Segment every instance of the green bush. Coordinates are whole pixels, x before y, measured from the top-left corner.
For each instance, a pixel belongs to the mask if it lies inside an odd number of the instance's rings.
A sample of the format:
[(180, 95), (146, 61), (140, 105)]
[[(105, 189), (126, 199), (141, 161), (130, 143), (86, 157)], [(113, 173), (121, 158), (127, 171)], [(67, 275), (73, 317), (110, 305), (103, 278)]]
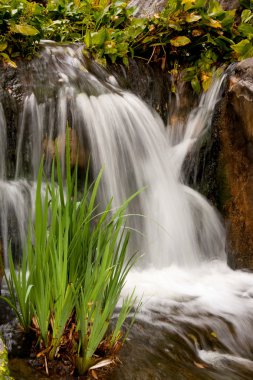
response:
[(241, 8), (237, 10), (224, 11), (216, 0), (169, 0), (164, 10), (159, 14), (148, 17), (139, 18), (133, 17), (134, 8), (127, 8), (128, 1), (116, 0), (76, 0), (72, 1), (58, 0), (49, 0), (45, 7), (36, 3), (25, 0), (0, 0), (0, 55), (5, 63), (15, 67), (18, 56), (32, 57), (38, 47), (38, 42), (41, 38), (46, 39), (51, 39), (58, 42), (77, 42), (84, 43), (88, 52), (100, 63), (122, 61), (127, 66), (129, 57), (140, 57), (148, 62), (155, 61), (165, 70), (169, 70), (174, 77), (175, 81), (184, 68), (184, 79), (191, 82), (193, 88), (198, 94), (202, 89), (207, 90), (214, 74), (221, 65), (253, 56), (253, 0), (241, 0)]
[(121, 61), (127, 66), (129, 57), (140, 57), (148, 62), (155, 61), (164, 69), (169, 70), (176, 81), (182, 71), (185, 80), (190, 81), (193, 88), (197, 93), (208, 88), (213, 76), (221, 65), (227, 65), (232, 62), (253, 56), (253, 0), (240, 0), (241, 6), (239, 10), (224, 11), (216, 0), (170, 0), (163, 11), (148, 18), (139, 18), (133, 17), (134, 8), (127, 8), (128, 1), (116, 0), (76, 0), (72, 1), (58, 0), (49, 0), (45, 7), (36, 3), (25, 0), (0, 0), (0, 55), (5, 63), (15, 67), (18, 56), (32, 57), (38, 48), (39, 39), (51, 39), (57, 42), (77, 42), (84, 43), (88, 52), (99, 62), (105, 64), (108, 60), (112, 62)]

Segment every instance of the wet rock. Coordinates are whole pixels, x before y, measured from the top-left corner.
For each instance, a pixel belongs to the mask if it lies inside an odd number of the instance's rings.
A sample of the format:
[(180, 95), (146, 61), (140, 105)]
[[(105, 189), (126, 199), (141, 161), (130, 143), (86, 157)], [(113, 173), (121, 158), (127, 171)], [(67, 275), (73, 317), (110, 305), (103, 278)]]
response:
[[(75, 130), (69, 128), (69, 135), (70, 157), (71, 167), (75, 167), (76, 161), (79, 168), (86, 168), (87, 163), (88, 159), (88, 154), (85, 150), (83, 146), (78, 143), (78, 138), (77, 134)], [(43, 148), (44, 152), (48, 158), (52, 159), (55, 157), (57, 149), (61, 158), (65, 153), (66, 147), (66, 133), (57, 136), (56, 140), (49, 139), (46, 137), (43, 142)]]
[(4, 345), (3, 341), (0, 336), (0, 379), (3, 380), (9, 380), (13, 379), (9, 376), (8, 359), (7, 351)]
[(4, 263), (3, 255), (3, 251), (2, 242), (0, 239), (0, 295), (1, 293), (2, 280), (4, 272), (4, 268), (3, 261)]
[(220, 3), (225, 10), (230, 10), (239, 8), (240, 4), (238, 0), (219, 0)]
[(162, 70), (160, 63), (153, 63), (148, 64), (139, 59), (130, 59), (128, 67), (118, 64), (108, 66), (108, 69), (114, 77), (115, 77), (121, 88), (128, 89), (147, 103), (158, 112), (166, 124), (168, 116), (169, 111), (168, 106), (168, 90), (171, 86), (171, 78), (167, 70)]
[(218, 129), (221, 148), (218, 159), (219, 167), (220, 185), (219, 192), (223, 197), (222, 202), (222, 210), (226, 218), (228, 231), (228, 241), (229, 261), (232, 267), (253, 269), (253, 59), (248, 59), (238, 64), (230, 75), (227, 85), (224, 98), (219, 107), (219, 117), (215, 124)]
[(131, 0), (128, 6), (131, 7), (136, 7), (135, 15), (138, 16), (145, 17), (149, 17), (156, 13), (158, 13), (162, 11), (166, 5), (167, 4), (167, 0)]
[[(164, 0), (131, 0), (129, 3), (129, 7), (136, 7), (136, 9), (134, 15), (140, 17), (149, 17), (153, 15), (162, 11), (165, 7), (168, 1)], [(237, 9), (241, 6), (238, 0), (218, 0), (221, 5), (222, 5), (223, 9), (228, 10)]]
[(32, 331), (30, 334), (26, 334), (19, 324), (17, 319), (15, 318), (11, 320), (12, 316), (11, 314), (6, 316), (9, 322), (0, 325), (0, 335), (3, 339), (5, 343), (7, 351), (8, 351), (9, 357), (16, 357), (25, 358), (29, 356), (30, 351), (31, 347), (31, 343), (34, 338)]

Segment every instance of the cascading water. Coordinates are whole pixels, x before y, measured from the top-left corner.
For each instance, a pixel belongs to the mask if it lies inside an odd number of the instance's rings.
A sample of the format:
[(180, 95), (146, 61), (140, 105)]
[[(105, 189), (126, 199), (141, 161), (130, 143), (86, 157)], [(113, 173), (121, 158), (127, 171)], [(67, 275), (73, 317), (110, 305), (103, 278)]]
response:
[(5, 178), (6, 172), (5, 174), (6, 164), (6, 147), (7, 143), (6, 136), (6, 122), (4, 114), (4, 112), (1, 102), (0, 105), (0, 180)]
[[(137, 294), (143, 296), (143, 308), (138, 318), (146, 329), (142, 336), (147, 337), (147, 330), (151, 329), (152, 340), (149, 334), (150, 347), (145, 352), (142, 339), (139, 335), (140, 345), (135, 341), (134, 347), (129, 343), (136, 361), (132, 360), (117, 377), (123, 379), (184, 379), (191, 378), (171, 374), (168, 369), (168, 361), (173, 362), (178, 354), (175, 344), (186, 346), (191, 353), (184, 358), (199, 370), (204, 370), (206, 364), (210, 369), (205, 378), (199, 372), (194, 379), (250, 379), (253, 374), (253, 340), (249, 333), (253, 325), (253, 276), (248, 273), (231, 271), (226, 264), (225, 233), (217, 213), (205, 199), (182, 182), (182, 165), (189, 150), (204, 131), (216, 103), (222, 81), (217, 81), (209, 92), (202, 98), (198, 109), (193, 112), (183, 130), (175, 137), (170, 129), (165, 129), (159, 116), (134, 95), (119, 88), (116, 79), (97, 67), (97, 78), (86, 69), (85, 61), (78, 47), (60, 47), (46, 45), (39, 65), (34, 60), (27, 73), (27, 92), (19, 119), (17, 146), (16, 169), (12, 180), (6, 179), (4, 164), (0, 165), (1, 238), (6, 253), (10, 230), (18, 231), (21, 243), (24, 238), (34, 191), (34, 184), (42, 152), (46, 154), (46, 170), (50, 168), (57, 141), (61, 153), (64, 148), (65, 132), (67, 124), (72, 128), (71, 137), (72, 143), (79, 144), (80, 166), (84, 166), (90, 153), (92, 171), (95, 176), (102, 166), (105, 166), (100, 195), (102, 203), (113, 196), (115, 207), (138, 189), (145, 187), (143, 191), (133, 202), (129, 210), (129, 225), (133, 232), (132, 251), (138, 249), (142, 256), (136, 269), (130, 274), (124, 291), (128, 293), (135, 285)], [(6, 124), (3, 110), (0, 106), (0, 154), (3, 162), (6, 155)], [(137, 369), (141, 362), (153, 371), (150, 378), (147, 371), (142, 376)], [(217, 367), (230, 371), (228, 377), (220, 377)], [(158, 355), (155, 364), (152, 358), (157, 356), (158, 346), (164, 353)], [(14, 214), (14, 226), (9, 226)], [(138, 356), (144, 349), (144, 357)]]

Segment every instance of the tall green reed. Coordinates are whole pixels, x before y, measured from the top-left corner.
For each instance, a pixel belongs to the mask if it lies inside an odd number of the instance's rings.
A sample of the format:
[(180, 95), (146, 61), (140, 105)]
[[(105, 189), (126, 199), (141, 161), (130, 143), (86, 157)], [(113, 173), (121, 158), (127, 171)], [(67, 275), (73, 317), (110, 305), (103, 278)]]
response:
[[(27, 239), (20, 264), (16, 270), (13, 261), (11, 251), (9, 251), (9, 264), (10, 276), (5, 275), (10, 297), (5, 299), (14, 310), (24, 330), (36, 329), (39, 345), (38, 350), (43, 350), (43, 354), (50, 360), (60, 356), (68, 339), (68, 349), (79, 374), (83, 374), (100, 359), (94, 355), (101, 342), (106, 342), (107, 352), (113, 353), (116, 342), (124, 338), (121, 329), (124, 322), (136, 303), (136, 297), (132, 294), (124, 300), (114, 328), (109, 334), (109, 326), (128, 273), (136, 259), (135, 255), (127, 259), (127, 252), (129, 233), (125, 227), (126, 219), (126, 211), (129, 203), (136, 194), (124, 202), (116, 211), (112, 211), (112, 200), (108, 203), (102, 212), (98, 212), (97, 195), (102, 173), (102, 169), (95, 180), (90, 186), (87, 173), (82, 194), (78, 193), (77, 180), (77, 164), (72, 174), (71, 169), (69, 136), (67, 130), (65, 167), (66, 179), (63, 178), (60, 159), (58, 153), (53, 164), (50, 181), (43, 182), (43, 162), (41, 163), (37, 180), (34, 221), (30, 223)], [(69, 323), (73, 326), (73, 334), (68, 334)]]

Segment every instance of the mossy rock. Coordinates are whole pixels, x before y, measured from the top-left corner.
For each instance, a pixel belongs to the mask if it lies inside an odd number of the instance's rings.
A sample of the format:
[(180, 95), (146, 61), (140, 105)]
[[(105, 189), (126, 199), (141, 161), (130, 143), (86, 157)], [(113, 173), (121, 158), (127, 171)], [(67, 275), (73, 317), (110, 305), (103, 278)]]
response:
[(0, 380), (12, 380), (14, 379), (9, 376), (8, 359), (8, 353), (0, 336)]

